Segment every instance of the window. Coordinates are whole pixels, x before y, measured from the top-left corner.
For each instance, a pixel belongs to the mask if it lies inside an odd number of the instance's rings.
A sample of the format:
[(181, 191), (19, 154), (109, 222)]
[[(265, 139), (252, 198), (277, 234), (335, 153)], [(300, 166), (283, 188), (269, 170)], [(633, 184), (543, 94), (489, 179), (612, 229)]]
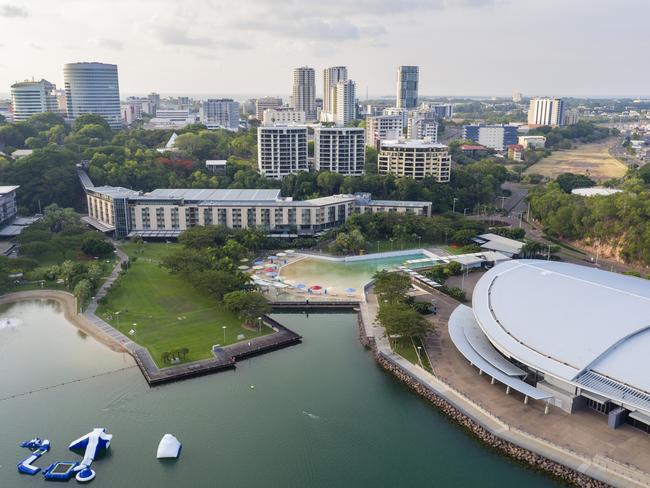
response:
[(212, 225), (213, 221), (213, 217), (212, 208), (204, 208), (203, 211), (203, 215), (204, 225)]
[(180, 228), (179, 217), (179, 208), (175, 207), (171, 209), (171, 219), (172, 229), (178, 229)]
[(157, 228), (160, 229), (164, 229), (165, 227), (164, 214), (164, 208), (160, 207), (156, 209), (156, 214)]

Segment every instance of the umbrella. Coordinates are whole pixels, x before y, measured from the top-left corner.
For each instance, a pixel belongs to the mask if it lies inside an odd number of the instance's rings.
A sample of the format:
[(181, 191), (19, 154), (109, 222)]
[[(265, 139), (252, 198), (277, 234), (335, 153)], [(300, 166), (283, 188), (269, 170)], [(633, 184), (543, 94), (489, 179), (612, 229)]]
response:
[(344, 290), (346, 293), (351, 294), (356, 292), (356, 289), (354, 288), (349, 287)]
[(273, 267), (266, 267), (265, 269), (264, 267), (264, 272), (268, 273), (273, 272), (274, 272), (277, 270)]
[(264, 266), (260, 265), (256, 265), (251, 268), (255, 270), (260, 270), (264, 269)]
[(322, 286), (318, 285), (314, 285), (309, 288), (312, 290), (317, 291), (322, 289)]
[(284, 253), (289, 254), (294, 254), (295, 252), (295, 250), (289, 249), (284, 251), (286, 252)]
[(277, 276), (277, 273), (274, 271), (270, 272), (266, 272), (267, 276), (272, 277)]
[(277, 256), (273, 255), (269, 256), (268, 255), (267, 260), (276, 260), (277, 258)]
[(239, 268), (238, 269), (243, 271), (244, 270), (248, 270), (249, 268), (249, 266), (245, 265), (241, 265), (237, 267)]
[(257, 265), (261, 265), (264, 264), (264, 261), (260, 259), (256, 259), (258, 260), (255, 260), (253, 264)]
[(240, 262), (244, 263), (242, 262), (248, 262), (248, 258), (242, 258), (241, 257)]
[(283, 252), (280, 252), (278, 253), (277, 254), (278, 257), (283, 257), (287, 256), (287, 253)]
[(305, 289), (306, 287), (306, 285), (302, 283), (299, 283), (293, 286), (296, 288), (301, 289)]

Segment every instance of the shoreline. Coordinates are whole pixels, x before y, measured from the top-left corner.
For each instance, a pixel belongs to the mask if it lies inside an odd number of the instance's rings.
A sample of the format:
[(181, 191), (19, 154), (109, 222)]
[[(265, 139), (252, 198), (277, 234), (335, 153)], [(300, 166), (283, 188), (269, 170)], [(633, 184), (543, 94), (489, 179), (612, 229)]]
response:
[(84, 315), (76, 313), (74, 296), (68, 292), (57, 290), (32, 290), (8, 293), (0, 296), (0, 304), (6, 304), (37, 300), (51, 300), (60, 303), (65, 319), (80, 330), (96, 339), (100, 343), (108, 347), (115, 352), (129, 352), (124, 346), (109, 336), (100, 332), (96, 327), (89, 323)]

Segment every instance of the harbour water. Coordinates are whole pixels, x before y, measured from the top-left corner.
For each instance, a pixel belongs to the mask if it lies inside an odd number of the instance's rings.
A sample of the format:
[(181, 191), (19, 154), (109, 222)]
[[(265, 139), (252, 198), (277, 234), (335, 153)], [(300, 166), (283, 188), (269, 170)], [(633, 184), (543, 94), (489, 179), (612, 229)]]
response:
[[(376, 366), (371, 356), (359, 343), (353, 314), (278, 314), (273, 317), (305, 337), (302, 344), (239, 363), (236, 370), (153, 388), (149, 388), (129, 356), (111, 351), (67, 322), (55, 302), (33, 301), (2, 306), (0, 317), (16, 320), (15, 327), (0, 328), (0, 487), (47, 486), (40, 474), (32, 477), (17, 474), (16, 463), (29, 454), (17, 444), (37, 435), (51, 439), (53, 449), (37, 463), (43, 467), (56, 460), (78, 460), (79, 456), (67, 450), (69, 442), (96, 427), (105, 427), (115, 436), (109, 454), (93, 463), (97, 476), (92, 487), (385, 487), (418, 486), (457, 487), (537, 487), (556, 486), (555, 482), (483, 447), (473, 438), (445, 418)], [(180, 460), (162, 463), (155, 459), (156, 445), (166, 431), (176, 435), (184, 444)]]

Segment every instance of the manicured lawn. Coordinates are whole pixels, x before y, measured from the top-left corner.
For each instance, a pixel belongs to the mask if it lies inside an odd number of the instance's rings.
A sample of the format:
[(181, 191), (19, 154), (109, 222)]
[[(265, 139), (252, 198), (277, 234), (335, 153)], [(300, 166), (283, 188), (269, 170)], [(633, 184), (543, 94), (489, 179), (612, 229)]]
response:
[(397, 339), (391, 339), (391, 344), (394, 351), (395, 352), (406, 359), (413, 364), (420, 365), (418, 358), (418, 353), (416, 349), (417, 345), (423, 347), (420, 353), (421, 357), (422, 365), (427, 371), (432, 372), (431, 366), (429, 362), (422, 343), (419, 338), (412, 339), (405, 337)]
[[(129, 270), (109, 292), (106, 303), (99, 306), (98, 314), (136, 342), (147, 348), (158, 365), (162, 367), (168, 366), (161, 361), (162, 353), (182, 348), (190, 349), (184, 361), (192, 361), (212, 357), (211, 349), (214, 344), (228, 345), (238, 341), (237, 336), (241, 334), (246, 339), (257, 337), (261, 333), (243, 328), (239, 319), (213, 298), (195, 289), (179, 276), (173, 275), (158, 265), (158, 260), (167, 253), (177, 248), (177, 244), (155, 244), (149, 243), (142, 247), (143, 253), (136, 253), (137, 246), (130, 244), (123, 246), (125, 253), (139, 257)], [(274, 332), (268, 327), (263, 325), (261, 335)], [(134, 335), (128, 334), (131, 329), (136, 330)], [(223, 326), (225, 326), (225, 344)]]

